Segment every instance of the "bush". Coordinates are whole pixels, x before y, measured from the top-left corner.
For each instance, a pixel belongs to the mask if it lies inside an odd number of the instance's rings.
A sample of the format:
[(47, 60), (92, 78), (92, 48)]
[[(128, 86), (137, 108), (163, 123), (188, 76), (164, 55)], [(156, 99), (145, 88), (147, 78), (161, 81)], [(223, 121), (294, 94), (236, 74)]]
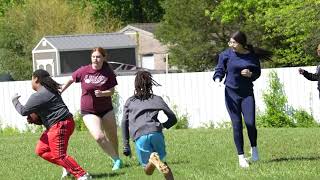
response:
[(26, 125), (26, 130), (24, 132), (28, 133), (29, 132), (34, 133), (38, 133), (42, 132), (46, 129), (45, 126), (41, 125), (29, 124)]
[(257, 124), (262, 127), (294, 127), (294, 125), (290, 117), (286, 112), (287, 102), (287, 98), (284, 91), (283, 85), (280, 81), (276, 72), (272, 70), (269, 74), (269, 76), (268, 89), (263, 93), (263, 97), (265, 105), (266, 105), (266, 109), (265, 113), (261, 114), (262, 115), (257, 116)]
[(121, 122), (116, 119), (119, 119), (119, 115), (121, 114), (120, 107), (120, 97), (119, 93), (115, 90), (114, 94), (112, 96), (112, 101), (113, 109), (115, 116), (118, 127), (120, 123)]
[(182, 114), (179, 114), (177, 105), (173, 105), (172, 110), (173, 108), (173, 111), (175, 114), (177, 118), (177, 122), (175, 126), (174, 124), (174, 129), (187, 129), (189, 126), (188, 118), (188, 114), (187, 113), (180, 115)]
[(263, 97), (266, 107), (266, 111), (263, 113), (258, 113), (256, 117), (257, 126), (260, 127), (317, 127), (318, 125), (312, 116), (305, 111), (300, 109), (301, 110), (296, 110), (292, 107), (287, 104), (287, 98), (283, 89), (283, 85), (280, 81), (275, 71), (271, 71), (269, 74), (269, 87), (266, 92), (263, 93)]
[(301, 109), (297, 110), (295, 110), (292, 116), (293, 120), (295, 123), (296, 127), (317, 127), (319, 126), (317, 122), (315, 120), (312, 115), (308, 114), (305, 110)]
[(120, 106), (120, 102), (119, 101), (120, 97), (119, 93), (115, 90), (113, 95), (112, 96), (112, 100), (113, 110), (116, 115), (119, 111)]
[(295, 126), (290, 117), (284, 112), (275, 112), (274, 114), (270, 114), (264, 113), (266, 114), (258, 115), (256, 118), (258, 128), (259, 127), (295, 127)]
[(12, 127), (6, 127), (2, 129), (0, 129), (0, 134), (7, 135), (15, 135), (20, 134), (20, 133), (19, 129)]
[(78, 110), (74, 115), (74, 118), (73, 116), (75, 123), (75, 129), (78, 131), (87, 131), (87, 127), (85, 125), (83, 119), (83, 117), (79, 112)]

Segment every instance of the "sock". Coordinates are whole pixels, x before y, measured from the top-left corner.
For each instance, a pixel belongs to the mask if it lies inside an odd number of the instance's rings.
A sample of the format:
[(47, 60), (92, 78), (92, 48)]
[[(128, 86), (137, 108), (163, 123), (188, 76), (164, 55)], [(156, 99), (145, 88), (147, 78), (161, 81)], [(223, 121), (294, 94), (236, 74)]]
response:
[(119, 156), (115, 156), (117, 157), (112, 157), (113, 162), (117, 162), (115, 161), (120, 160)]

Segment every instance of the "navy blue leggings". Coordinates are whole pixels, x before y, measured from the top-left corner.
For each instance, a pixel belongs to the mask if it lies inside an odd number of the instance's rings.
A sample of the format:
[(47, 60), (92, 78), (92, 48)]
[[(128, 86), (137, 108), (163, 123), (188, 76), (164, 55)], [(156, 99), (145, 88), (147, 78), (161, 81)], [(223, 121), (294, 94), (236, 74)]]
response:
[(226, 107), (230, 116), (232, 122), (233, 132), (234, 141), (239, 155), (244, 154), (243, 145), (244, 147), (243, 132), (242, 116), (243, 114), (245, 125), (246, 125), (249, 138), (251, 145), (251, 147), (255, 147), (257, 143), (257, 131), (255, 121), (255, 101), (253, 91), (252, 89), (250, 90), (243, 91), (226, 87), (225, 90), (225, 99)]

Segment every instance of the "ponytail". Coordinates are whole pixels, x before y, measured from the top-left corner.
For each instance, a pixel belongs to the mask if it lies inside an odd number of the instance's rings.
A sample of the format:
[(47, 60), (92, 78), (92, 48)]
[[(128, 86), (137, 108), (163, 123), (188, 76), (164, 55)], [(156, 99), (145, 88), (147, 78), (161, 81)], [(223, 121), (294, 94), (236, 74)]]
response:
[(51, 92), (55, 94), (59, 94), (60, 96), (61, 92), (58, 90), (61, 89), (61, 84), (58, 83), (50, 77), (50, 74), (46, 71), (42, 69), (37, 69), (39, 70), (34, 71), (32, 76), (38, 78), (39, 83)]
[(271, 60), (273, 53), (270, 51), (263, 49), (262, 48), (254, 47), (250, 44), (248, 45), (246, 45), (245, 48), (246, 49), (255, 54), (259, 60)]
[(247, 37), (245, 33), (240, 31), (236, 31), (236, 32), (232, 34), (230, 38), (234, 39), (234, 40), (240, 44), (246, 49), (252, 53), (254, 53), (259, 60), (270, 60), (272, 56), (273, 53), (270, 51), (261, 48), (255, 47), (254, 48), (251, 44), (247, 44)]

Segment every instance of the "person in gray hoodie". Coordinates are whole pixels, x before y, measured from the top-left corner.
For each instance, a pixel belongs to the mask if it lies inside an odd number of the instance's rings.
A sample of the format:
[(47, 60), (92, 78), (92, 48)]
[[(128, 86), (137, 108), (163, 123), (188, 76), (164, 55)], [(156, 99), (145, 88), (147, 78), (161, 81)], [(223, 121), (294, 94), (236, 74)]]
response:
[(68, 144), (70, 137), (73, 133), (75, 128), (75, 123), (72, 115), (62, 99), (60, 91), (60, 84), (53, 80), (48, 72), (39, 68), (38, 70), (34, 71), (32, 75), (32, 89), (37, 91), (31, 95), (25, 105), (22, 105), (19, 100), (20, 96), (16, 93), (12, 98), (12, 102), (17, 112), (23, 116), (27, 116), (33, 113), (38, 115), (46, 129), (42, 134), (37, 144), (35, 152), (39, 156), (47, 161), (62, 167), (66, 169), (70, 173), (79, 180), (87, 180), (92, 178), (67, 152)]
[[(311, 73), (301, 68), (298, 69), (299, 73), (305, 77), (307, 79), (311, 81), (318, 81), (318, 86), (317, 88), (319, 92), (319, 99), (320, 97), (320, 65), (318, 65), (316, 69), (316, 73)], [(320, 43), (317, 48), (317, 54), (320, 58)]]
[[(162, 174), (163, 172), (165, 179), (174, 179), (172, 172), (167, 163), (163, 162), (166, 155), (164, 136), (162, 132), (163, 128), (170, 128), (176, 124), (177, 120), (176, 116), (161, 97), (153, 94), (152, 87), (153, 85), (158, 86), (160, 85), (154, 80), (149, 72), (145, 71), (140, 71), (136, 73), (135, 82), (135, 88), (134, 95), (127, 100), (124, 106), (122, 125), (123, 142), (124, 148), (122, 153), (126, 156), (131, 156), (131, 150), (129, 140), (129, 136), (134, 140), (137, 157), (140, 163), (144, 168), (145, 174), (152, 175), (156, 167)], [(158, 119), (158, 113), (162, 110), (169, 119), (162, 124)]]

